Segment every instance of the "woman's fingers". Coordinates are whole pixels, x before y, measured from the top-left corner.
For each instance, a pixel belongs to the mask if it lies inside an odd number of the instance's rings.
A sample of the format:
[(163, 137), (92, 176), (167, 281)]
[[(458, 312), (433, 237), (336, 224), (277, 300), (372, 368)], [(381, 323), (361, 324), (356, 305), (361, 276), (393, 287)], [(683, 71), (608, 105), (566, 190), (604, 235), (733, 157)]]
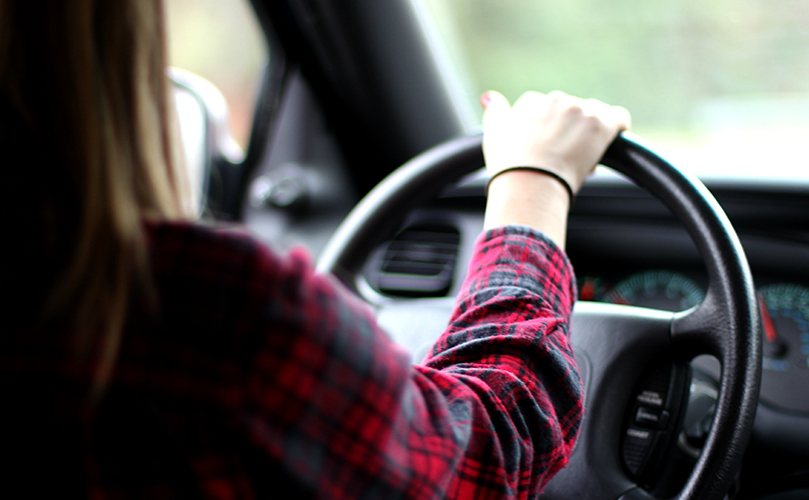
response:
[(615, 114), (615, 120), (619, 131), (626, 131), (630, 130), (631, 126), (631, 116), (628, 110), (621, 106), (613, 106), (613, 110)]
[(488, 135), (495, 134), (508, 127), (509, 112), (511, 108), (507, 99), (501, 93), (494, 91), (490, 91), (483, 94), (481, 98), (481, 102), (484, 108), (483, 125), (484, 135)]

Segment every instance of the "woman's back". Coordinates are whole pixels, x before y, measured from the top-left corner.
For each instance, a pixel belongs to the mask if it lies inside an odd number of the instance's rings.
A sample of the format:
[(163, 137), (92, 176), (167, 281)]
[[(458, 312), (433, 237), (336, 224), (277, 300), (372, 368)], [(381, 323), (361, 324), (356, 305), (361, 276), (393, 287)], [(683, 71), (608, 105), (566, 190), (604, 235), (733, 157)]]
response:
[[(119, 498), (166, 497), (254, 498), (266, 495), (299, 498), (311, 495), (338, 497), (372, 489), (386, 495), (419, 496), (426, 491), (455, 495), (472, 487), (516, 495), (514, 479), (533, 469), (533, 485), (552, 474), (564, 461), (581, 414), (579, 385), (561, 316), (533, 305), (535, 294), (553, 303), (567, 304), (559, 314), (568, 314), (572, 302), (571, 269), (552, 242), (525, 228), (495, 231), (477, 244), (476, 266), (461, 300), (469, 301), (424, 367), (411, 367), (408, 354), (393, 345), (363, 305), (322, 276), (314, 275), (303, 252), (281, 259), (247, 236), (183, 223), (146, 223), (151, 265), (158, 304), (132, 304), (115, 368), (104, 396), (92, 415), (75, 406), (94, 371), (77, 374), (64, 359), (66, 332), (47, 330), (28, 343), (24, 356), (2, 356), (0, 379), (18, 381), (15, 399), (20, 411), (6, 414), (17, 441), (10, 447), (28, 458), (18, 461), (17, 479), (32, 480), (33, 490), (75, 488)], [(507, 366), (545, 357), (544, 374), (523, 374), (519, 386), (551, 395), (526, 408), (508, 396), (515, 381)], [(480, 381), (472, 384), (437, 369), (470, 358), (491, 366), (480, 372), (473, 366), (455, 371)], [(488, 335), (521, 350), (517, 357), (487, 354), (487, 344), (473, 341)], [(538, 274), (502, 275), (511, 265), (496, 263), (520, 255)], [(496, 317), (506, 313), (512, 321), (483, 330), (467, 317)], [(488, 469), (485, 483), (475, 474), (453, 476), (468, 467)], [(545, 458), (540, 464), (529, 460), (534, 452)], [(539, 331), (547, 338), (542, 344), (532, 340)], [(484, 282), (497, 289), (473, 291)], [(529, 430), (521, 427), (522, 420), (535, 423)], [(522, 313), (501, 309), (506, 302)], [(551, 287), (543, 269), (554, 274)], [(516, 410), (522, 417), (512, 422)]]
[(98, 407), (88, 414), (79, 405), (95, 371), (88, 367), (82, 374), (63, 358), (70, 349), (71, 333), (56, 329), (20, 330), (28, 335), (20, 346), (0, 352), (0, 379), (9, 405), (1, 417), (3, 450), (15, 459), (3, 470), (4, 484), (17, 484), (16, 490), (38, 497), (49, 492), (65, 496), (92, 496), (94, 490), (116, 498), (247, 498), (276, 494), (298, 486), (250, 436), (249, 416), (244, 405), (246, 384), (251, 368), (267, 347), (266, 338), (275, 334), (267, 325), (281, 324), (276, 317), (282, 306), (265, 292), (278, 288), (272, 276), (294, 279), (282, 261), (245, 236), (182, 223), (146, 223), (146, 230), (158, 307), (149, 303), (131, 303), (114, 374)]

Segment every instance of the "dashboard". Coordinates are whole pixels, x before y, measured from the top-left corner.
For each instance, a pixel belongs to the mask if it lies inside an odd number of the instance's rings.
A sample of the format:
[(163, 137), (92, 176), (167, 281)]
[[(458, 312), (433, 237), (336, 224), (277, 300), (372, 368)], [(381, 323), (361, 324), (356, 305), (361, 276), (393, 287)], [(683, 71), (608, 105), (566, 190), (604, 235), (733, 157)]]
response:
[[(763, 367), (759, 407), (746, 463), (748, 492), (768, 492), (809, 487), (809, 187), (723, 181), (706, 183), (731, 220), (742, 243), (754, 276), (762, 322)], [(577, 275), (579, 300), (617, 303), (673, 311), (682, 311), (701, 303), (709, 283), (699, 252), (684, 228), (661, 202), (612, 171), (593, 176), (584, 186), (571, 209), (566, 249)], [(446, 190), (442, 197), (410, 214), (398, 234), (373, 251), (362, 277), (361, 292), (370, 303), (394, 303), (430, 297), (451, 301), (461, 286), (473, 244), (482, 229), (485, 200), (485, 180), (479, 172)], [(691, 362), (690, 397), (677, 452), (682, 462), (693, 464), (711, 422), (712, 405), (720, 385), (721, 367), (715, 358), (700, 355)], [(433, 338), (414, 338), (412, 332), (397, 340), (408, 345), (416, 362), (422, 357)], [(382, 314), (379, 322), (391, 329), (401, 318), (388, 319)], [(443, 314), (426, 306), (421, 315)]]

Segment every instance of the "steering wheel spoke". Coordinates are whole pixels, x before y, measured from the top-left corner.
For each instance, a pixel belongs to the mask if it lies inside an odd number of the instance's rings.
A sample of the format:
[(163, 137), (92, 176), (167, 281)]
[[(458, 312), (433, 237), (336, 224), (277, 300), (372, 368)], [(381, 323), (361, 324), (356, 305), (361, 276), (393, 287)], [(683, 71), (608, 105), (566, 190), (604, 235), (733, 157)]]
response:
[(579, 498), (614, 499), (637, 487), (627, 475), (619, 453), (626, 409), (641, 376), (657, 358), (666, 356), (671, 350), (670, 330), (673, 316), (671, 312), (628, 306), (588, 302), (580, 302), (575, 305), (571, 321), (571, 337), (582, 377), (586, 398), (585, 413), (577, 443), (567, 466), (547, 484), (543, 498), (554, 499)]

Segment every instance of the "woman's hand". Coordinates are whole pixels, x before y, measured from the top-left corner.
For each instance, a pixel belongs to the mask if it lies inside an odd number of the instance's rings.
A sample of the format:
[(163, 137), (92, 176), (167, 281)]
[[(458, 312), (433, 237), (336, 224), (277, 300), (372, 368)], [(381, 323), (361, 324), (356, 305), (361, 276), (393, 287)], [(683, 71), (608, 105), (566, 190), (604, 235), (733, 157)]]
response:
[(630, 125), (630, 117), (626, 108), (611, 106), (594, 99), (584, 100), (557, 91), (546, 95), (536, 92), (526, 92), (511, 108), (505, 97), (496, 92), (487, 92), (482, 98), (485, 108), (483, 125), (484, 131), (484, 152), (490, 177), (505, 169), (518, 166), (535, 166), (555, 172), (567, 181), (574, 192), (578, 191), (587, 176), (593, 169), (619, 131), (628, 130)]
[(629, 129), (630, 117), (627, 109), (607, 105), (601, 101), (580, 99), (560, 92), (546, 94), (527, 92), (511, 107), (505, 97), (496, 92), (488, 92), (481, 97), (485, 110), (483, 125), (484, 132), (483, 145), (487, 169), (492, 180), (489, 189), (485, 227), (489, 228), (509, 224), (529, 225), (544, 232), (563, 247), (570, 199), (567, 189), (560, 180), (540, 171), (524, 170), (509, 170), (515, 167), (535, 167), (552, 172), (566, 182), (572, 193), (576, 193), (618, 133)]

